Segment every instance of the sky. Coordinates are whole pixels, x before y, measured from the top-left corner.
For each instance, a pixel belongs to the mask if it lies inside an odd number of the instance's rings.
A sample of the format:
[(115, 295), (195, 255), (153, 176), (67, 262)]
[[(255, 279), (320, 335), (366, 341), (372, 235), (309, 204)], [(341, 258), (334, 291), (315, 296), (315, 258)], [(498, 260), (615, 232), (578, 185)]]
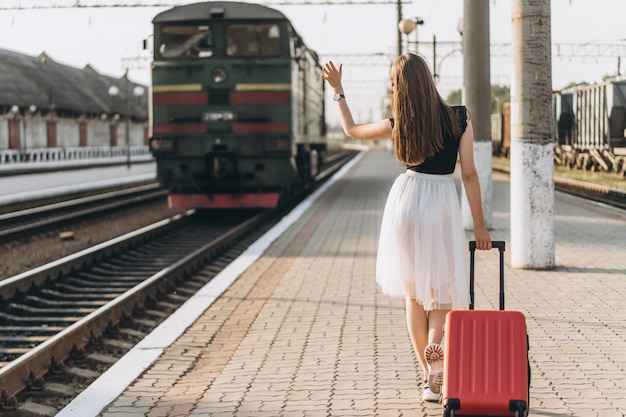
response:
[[(150, 84), (150, 52), (142, 49), (144, 39), (149, 39), (152, 32), (151, 19), (170, 7), (93, 7), (19, 10), (14, 6), (72, 5), (76, 0), (2, 0), (0, 14), (0, 48), (35, 56), (44, 52), (57, 62), (81, 68), (88, 64), (101, 73), (119, 78), (130, 63), (129, 76), (133, 81)], [(282, 1), (268, 0), (260, 3), (278, 9), (288, 17), (307, 45), (318, 53), (323, 61), (330, 59), (344, 65), (344, 87), (356, 120), (360, 122), (387, 117), (381, 110), (381, 101), (389, 84), (390, 63), (397, 54), (398, 13), (395, 1), (376, 0), (378, 4), (331, 5), (305, 4), (305, 0)], [(568, 51), (582, 51), (582, 44), (622, 44), (626, 50), (626, 0), (552, 0), (553, 88), (560, 89), (573, 82), (600, 82), (603, 76), (617, 73), (618, 61), (616, 57), (594, 57), (593, 51), (582, 57), (570, 57)], [(463, 15), (463, 0), (404, 0), (402, 6), (403, 18), (421, 18), (424, 22), (416, 31), (403, 38), (403, 50), (415, 48), (428, 59), (432, 70), (433, 36), (438, 43), (436, 68), (439, 75), (438, 87), (443, 97), (462, 87), (462, 56), (459, 49), (461, 38), (456, 26)], [(517, 0), (489, 0), (490, 18), (490, 40), (492, 45), (491, 84), (510, 85), (512, 63), (509, 51), (511, 36), (511, 2)], [(156, 0), (80, 0), (81, 5), (156, 4)], [(556, 44), (575, 44), (556, 55)], [(338, 116), (330, 110), (326, 115), (329, 123), (336, 123)], [(183, 4), (196, 1), (171, 0), (168, 4)], [(595, 18), (599, 9), (605, 13)]]

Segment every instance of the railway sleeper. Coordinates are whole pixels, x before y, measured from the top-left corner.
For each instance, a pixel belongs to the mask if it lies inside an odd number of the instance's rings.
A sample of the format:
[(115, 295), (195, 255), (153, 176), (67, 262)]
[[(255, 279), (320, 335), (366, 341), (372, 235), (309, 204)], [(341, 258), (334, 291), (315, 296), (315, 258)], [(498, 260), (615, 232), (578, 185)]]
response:
[(146, 334), (146, 333), (139, 330), (134, 329), (130, 328), (123, 328), (125, 329), (120, 329), (119, 334), (121, 336), (129, 340), (138, 341), (142, 339)]
[(105, 339), (103, 348), (108, 352), (113, 352), (117, 354), (123, 354), (131, 349), (136, 345), (135, 341), (130, 342), (119, 339)]
[(40, 306), (48, 306), (67, 307), (65, 306), (74, 307), (100, 307), (106, 304), (107, 302), (103, 300), (91, 301), (87, 300), (83, 301), (51, 300), (32, 295), (27, 295), (29, 296), (24, 297), (24, 302), (28, 302), (36, 304)]
[(54, 325), (63, 325), (68, 323), (72, 323), (77, 321), (82, 317), (49, 317), (45, 316), (33, 317), (26, 317), (0, 312), (0, 322), (9, 323), (14, 325), (28, 323), (46, 323)]
[(57, 291), (44, 288), (40, 290), (41, 294), (47, 295), (57, 300), (94, 300), (109, 299), (113, 299), (119, 296), (119, 294), (108, 293), (102, 294), (89, 293), (87, 294), (83, 293), (79, 294), (70, 294), (64, 293)]
[(166, 309), (167, 309), (171, 312), (172, 312), (177, 309), (180, 305), (178, 302), (183, 301), (183, 302), (187, 300), (187, 298), (173, 296), (170, 300), (169, 296), (167, 300), (161, 300), (159, 306), (161, 306)]
[(98, 308), (87, 308), (83, 307), (75, 308), (42, 308), (29, 305), (11, 303), (9, 306), (11, 312), (18, 314), (28, 314), (36, 316), (45, 315), (56, 315), (61, 317), (65, 314), (76, 314), (81, 316), (85, 316), (92, 312)]
[(34, 417), (53, 416), (58, 413), (59, 406), (66, 403), (80, 392), (86, 384), (93, 382), (101, 373), (89, 370), (71, 366), (67, 366), (62, 374), (52, 375), (48, 374), (44, 384), (43, 379), (39, 378), (42, 381), (36, 381), (37, 385), (29, 384), (25, 391), (21, 392), (15, 399), (16, 402), (14, 411), (10, 416), (21, 417)]
[[(28, 385), (27, 389), (21, 393), (17, 397), (5, 398), (0, 409), (4, 411), (11, 411), (11, 417), (44, 417), (56, 415), (60, 406), (64, 405), (77, 395), (87, 386), (93, 382), (105, 370), (118, 361), (121, 356), (134, 346), (136, 342), (132, 343), (126, 342), (116, 339), (106, 339), (99, 344), (89, 344), (91, 350), (97, 346), (99, 350), (108, 352), (91, 352), (85, 355), (83, 349), (76, 349), (77, 353), (72, 355), (64, 365), (59, 364), (53, 357), (45, 379), (31, 377), (32, 381)], [(138, 340), (146, 333), (140, 333)]]
[(70, 385), (61, 383), (53, 382), (49, 382), (44, 385), (42, 391), (36, 395), (39, 399), (50, 398), (54, 399), (63, 398), (72, 398), (76, 396), (80, 391), (74, 387)]
[(167, 301), (161, 301), (166, 303), (166, 305), (171, 306), (178, 306), (181, 304), (180, 303), (184, 302), (189, 298), (185, 290), (183, 293), (179, 293), (179, 291), (174, 292), (176, 293), (168, 294)]
[(155, 321), (161, 321), (166, 318), (172, 313), (168, 311), (157, 310), (153, 309), (147, 309), (149, 310), (145, 310), (145, 314), (153, 318), (158, 319)]
[(45, 325), (39, 326), (11, 326), (3, 325), (0, 329), (0, 337), (3, 337), (7, 334), (20, 332), (20, 333), (43, 334), (54, 334), (60, 332), (65, 326), (49, 326)]
[(55, 407), (37, 402), (33, 401), (27, 401), (18, 405), (18, 406), (10, 415), (13, 417), (45, 417), (57, 415), (58, 411)]
[(119, 357), (98, 352), (92, 352), (88, 354), (86, 360), (94, 366), (100, 366), (101, 364), (105, 364), (107, 368), (112, 365), (116, 363), (119, 359)]
[(74, 381), (79, 381), (82, 383), (86, 383), (91, 382), (101, 375), (101, 373), (93, 370), (76, 366), (67, 366), (64, 370), (64, 374), (56, 377), (62, 382), (67, 379)]
[[(27, 343), (31, 344), (36, 345), (43, 342), (47, 340), (51, 336), (46, 335), (42, 336), (6, 336), (2, 337), (2, 341), (7, 345), (20, 344)], [(0, 352), (4, 352), (4, 348), (0, 348)]]
[(151, 320), (144, 318), (138, 318), (134, 320), (135, 325), (139, 328), (153, 329), (158, 322), (153, 320)]

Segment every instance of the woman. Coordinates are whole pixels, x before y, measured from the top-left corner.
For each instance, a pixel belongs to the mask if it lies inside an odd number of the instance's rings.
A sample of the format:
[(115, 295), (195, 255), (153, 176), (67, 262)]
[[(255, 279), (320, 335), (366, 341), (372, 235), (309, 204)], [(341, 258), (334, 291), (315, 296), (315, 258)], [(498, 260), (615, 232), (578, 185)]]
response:
[(465, 261), (465, 237), (456, 189), (452, 177), (459, 154), (462, 178), (473, 219), (475, 240), (479, 250), (491, 249), (491, 239), (485, 225), (481, 202), (480, 186), (473, 158), (473, 131), (469, 111), (463, 106), (450, 107), (440, 97), (427, 64), (421, 56), (409, 52), (397, 58), (391, 70), (393, 118), (371, 123), (357, 124), (353, 120), (342, 85), (342, 64), (338, 68), (331, 62), (325, 63), (322, 76), (334, 90), (344, 132), (349, 137), (360, 139), (381, 139), (392, 138), (397, 159), (407, 166), (407, 170), (398, 176), (391, 189), (384, 210), (377, 258), (376, 279), (383, 293), (393, 297), (403, 297), (406, 301), (406, 316), (409, 335), (425, 376), (422, 400), (439, 401), (443, 375), (443, 352), (441, 345), (446, 314), (452, 309), (468, 308), (469, 302), (469, 285)]

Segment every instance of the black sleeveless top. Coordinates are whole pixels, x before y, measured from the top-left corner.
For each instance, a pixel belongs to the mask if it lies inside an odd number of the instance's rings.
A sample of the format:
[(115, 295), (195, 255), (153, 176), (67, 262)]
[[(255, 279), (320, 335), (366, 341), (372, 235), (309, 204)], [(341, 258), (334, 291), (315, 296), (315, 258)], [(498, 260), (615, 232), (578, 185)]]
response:
[[(428, 174), (445, 175), (453, 173), (455, 169), (459, 147), (460, 137), (465, 131), (467, 127), (467, 108), (464, 106), (451, 106), (455, 111), (460, 127), (461, 134), (456, 138), (449, 134), (444, 134), (443, 141), (443, 148), (430, 157), (424, 160), (421, 164), (414, 166), (407, 166), (407, 168), (416, 172)], [(394, 119), (390, 119), (393, 128)]]

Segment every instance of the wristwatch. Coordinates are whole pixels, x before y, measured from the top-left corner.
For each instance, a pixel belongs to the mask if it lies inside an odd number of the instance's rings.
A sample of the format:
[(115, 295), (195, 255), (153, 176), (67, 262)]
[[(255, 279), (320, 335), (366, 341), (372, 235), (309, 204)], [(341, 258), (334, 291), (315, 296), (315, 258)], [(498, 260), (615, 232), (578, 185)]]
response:
[(345, 99), (345, 94), (335, 93), (333, 97), (333, 100), (336, 101), (340, 101), (341, 99)]

